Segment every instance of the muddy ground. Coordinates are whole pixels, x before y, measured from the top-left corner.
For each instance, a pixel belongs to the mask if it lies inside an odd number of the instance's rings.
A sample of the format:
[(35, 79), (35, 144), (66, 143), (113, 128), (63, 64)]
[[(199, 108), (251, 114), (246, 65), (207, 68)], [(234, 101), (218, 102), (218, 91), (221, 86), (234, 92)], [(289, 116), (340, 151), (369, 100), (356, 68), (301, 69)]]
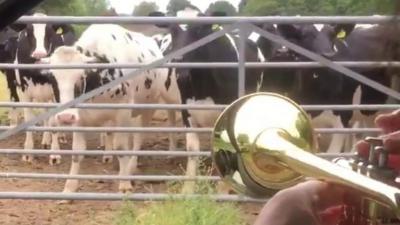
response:
[[(76, 201), (71, 204), (65, 205), (60, 205), (55, 201), (23, 200), (0, 200), (0, 225), (7, 225), (107, 225), (111, 225), (117, 215), (116, 213), (123, 203), (119, 201)], [(0, 172), (8, 172), (63, 173), (68, 173), (70, 164), (70, 157), (64, 156), (60, 165), (54, 166), (49, 166), (47, 157), (38, 157), (32, 165), (21, 161), (20, 156), (14, 155), (7, 156), (3, 155), (0, 158)], [(0, 191), (9, 191), (58, 192), (63, 190), (64, 180), (3, 179), (0, 184)], [(184, 158), (177, 158), (167, 159), (164, 157), (140, 157), (139, 160), (141, 174), (170, 174), (181, 175), (185, 164)], [(100, 155), (95, 157), (86, 157), (82, 166), (81, 174), (118, 174), (116, 164), (102, 164)], [(115, 192), (119, 189), (115, 181), (90, 180), (92, 181), (81, 181), (79, 192)], [(155, 150), (164, 150), (168, 149), (168, 140), (165, 134), (150, 134), (145, 144), (144, 149)], [(150, 192), (165, 192), (167, 187), (166, 182), (137, 183), (135, 192), (149, 193)], [(24, 136), (22, 133), (5, 140), (0, 141), (0, 148), (23, 148)], [(247, 219), (251, 224), (262, 205), (261, 204), (238, 204), (246, 216)], [(95, 149), (98, 145), (98, 139), (99, 135), (92, 135), (88, 142), (88, 149)], [(202, 136), (202, 149), (209, 149), (209, 136)], [(178, 148), (183, 150), (184, 142), (182, 133), (179, 137), (179, 143)], [(40, 148), (40, 134), (37, 134), (35, 140), (35, 148)], [(146, 207), (147, 202), (136, 202), (135, 207)], [(64, 149), (72, 149), (68, 144), (61, 147)], [(155, 122), (154, 126), (162, 126), (162, 122)], [(113, 162), (118, 162), (115, 158)], [(70, 139), (68, 143), (72, 143)]]

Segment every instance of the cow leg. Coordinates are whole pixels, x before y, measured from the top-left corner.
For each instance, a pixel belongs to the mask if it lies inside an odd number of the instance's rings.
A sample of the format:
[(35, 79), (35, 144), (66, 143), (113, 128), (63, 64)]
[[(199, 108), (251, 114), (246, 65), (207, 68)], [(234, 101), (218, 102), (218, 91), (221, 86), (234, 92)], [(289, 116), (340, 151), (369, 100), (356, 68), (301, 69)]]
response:
[(67, 134), (62, 132), (60, 132), (58, 136), (58, 138), (59, 142), (63, 144), (67, 144), (68, 142), (67, 138)]
[[(176, 114), (175, 110), (168, 110), (168, 123), (169, 127), (175, 127), (176, 125)], [(177, 146), (177, 142), (176, 135), (175, 133), (169, 133), (169, 150), (171, 151), (176, 150)]]
[[(24, 149), (34, 149), (34, 143), (33, 136), (33, 132), (27, 130), (24, 145)], [(33, 120), (33, 114), (32, 109), (28, 108), (24, 108), (24, 121), (26, 122), (31, 120), (32, 118)], [(22, 160), (28, 162), (32, 162), (34, 158), (33, 155), (22, 155)]]
[(98, 149), (102, 149), (105, 150), (106, 140), (106, 136), (108, 135), (104, 132), (101, 132), (100, 135), (100, 147), (99, 145)]
[[(110, 132), (104, 132), (106, 133), (101, 133), (101, 136), (105, 139), (103, 140), (104, 144), (104, 149), (105, 151), (109, 151), (113, 149), (113, 134)], [(113, 159), (113, 156), (111, 155), (104, 155), (102, 158), (102, 162), (106, 164), (108, 163), (112, 163)]]
[(8, 117), (10, 122), (10, 126), (17, 126), (19, 123), (19, 117), (20, 113), (19, 108), (10, 108), (9, 112), (8, 113)]
[[(129, 140), (130, 134), (128, 133), (114, 133), (113, 136), (113, 149), (116, 150), (129, 150)], [(119, 166), (119, 176), (129, 176), (130, 174), (130, 166), (131, 156), (118, 156)], [(130, 126), (130, 111), (125, 110), (120, 113), (124, 115), (119, 115), (117, 119), (117, 126), (121, 126), (123, 127)], [(127, 180), (120, 180), (119, 187), (119, 191), (123, 193), (129, 193), (133, 191), (133, 188), (131, 184), (131, 181)]]
[[(153, 110), (147, 110), (139, 117), (138, 121), (137, 126), (142, 127), (147, 127), (150, 123), (155, 111)], [(142, 146), (144, 137), (142, 137), (146, 134), (140, 133), (134, 133), (133, 136), (133, 151), (140, 151)], [(136, 174), (138, 171), (138, 157), (136, 156), (132, 156), (129, 163), (130, 173), (131, 174)]]
[[(51, 133), (48, 131), (47, 131), (43, 132), (43, 134), (41, 144), (43, 149), (47, 149), (50, 148), (51, 142), (52, 142), (51, 137)], [(49, 127), (49, 120), (44, 120), (44, 127)]]
[[(332, 135), (332, 138), (329, 146), (326, 152), (329, 153), (339, 153), (341, 152), (344, 145), (346, 136), (345, 134), (340, 134), (336, 133)], [(334, 124), (333, 128), (344, 128), (344, 127), (339, 116), (333, 116), (336, 118), (334, 120)]]
[[(86, 150), (86, 144), (85, 133), (75, 132), (73, 133), (72, 150)], [(81, 162), (85, 156), (81, 155), (73, 155), (72, 158), (70, 170), (69, 174), (71, 175), (75, 175), (79, 174)], [(68, 179), (65, 184), (64, 188), (63, 193), (71, 193), (76, 192), (78, 188), (79, 182), (77, 179)], [(69, 203), (70, 201), (66, 200), (68, 201), (62, 201), (59, 203)]]
[[(200, 151), (200, 139), (198, 134), (196, 133), (187, 133), (186, 136), (186, 145), (187, 151), (201, 152)], [(186, 176), (193, 178), (195, 177), (197, 173), (198, 163), (198, 157), (194, 156), (190, 157), (188, 157), (188, 159), (186, 171)], [(187, 194), (193, 194), (195, 191), (195, 181), (185, 181), (183, 186), (182, 193)]]
[[(59, 132), (51, 132), (51, 145), (50, 149), (53, 150), (60, 150), (59, 136)], [(49, 164), (52, 165), (56, 165), (61, 163), (61, 155), (55, 155), (53, 154), (49, 156)], [(55, 119), (55, 117), (51, 117), (49, 120), (49, 125), (53, 127), (57, 125)]]

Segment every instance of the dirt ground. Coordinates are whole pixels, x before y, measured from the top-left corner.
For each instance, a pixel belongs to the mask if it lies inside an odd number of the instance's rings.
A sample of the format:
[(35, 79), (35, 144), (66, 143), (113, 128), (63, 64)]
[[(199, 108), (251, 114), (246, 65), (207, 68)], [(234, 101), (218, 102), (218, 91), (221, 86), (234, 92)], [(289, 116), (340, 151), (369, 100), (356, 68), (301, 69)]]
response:
[[(121, 201), (76, 201), (71, 204), (65, 205), (60, 205), (55, 201), (23, 200), (0, 200), (0, 225), (7, 225), (112, 225), (117, 212), (122, 203)], [(47, 157), (41, 157), (36, 159), (35, 163), (29, 164), (21, 161), (20, 156), (14, 155), (7, 156), (3, 155), (0, 158), (0, 171), (5, 172), (24, 172), (47, 173), (68, 173), (70, 164), (70, 157), (64, 156), (60, 165), (54, 166), (49, 166)], [(45, 192), (59, 192), (63, 190), (64, 180), (42, 180), (20, 179), (2, 179), (0, 183), (0, 191), (13, 191), (20, 192), (24, 191)], [(182, 174), (182, 168), (185, 168), (185, 162), (184, 158), (167, 159), (164, 157), (140, 157), (139, 160), (141, 174), (174, 174), (178, 175)], [(81, 174), (117, 174), (118, 172), (114, 164), (102, 164), (100, 155), (96, 157), (86, 157), (82, 166)], [(117, 182), (113, 181), (106, 181), (93, 180), (89, 181), (81, 181), (80, 186), (80, 192), (118, 192)], [(150, 134), (145, 144), (144, 149), (155, 150), (164, 150), (168, 149), (168, 140), (165, 134)], [(148, 193), (152, 191), (157, 192), (164, 192), (166, 189), (166, 184), (162, 182), (139, 183), (135, 187), (135, 192)], [(262, 206), (259, 204), (247, 203), (245, 204), (238, 204), (246, 216), (246, 219), (251, 223)], [(0, 148), (23, 148), (24, 135), (20, 134), (6, 140), (0, 141)], [(99, 135), (93, 135), (88, 142), (88, 149), (95, 149), (98, 145), (98, 139)], [(209, 149), (209, 139), (206, 135), (203, 139), (202, 149)], [(40, 148), (40, 139), (41, 135), (37, 134), (35, 141), (35, 148)], [(179, 143), (178, 148), (183, 149), (184, 140), (183, 135), (179, 135)], [(147, 202), (136, 202), (134, 206), (141, 207), (146, 207)], [(63, 145), (62, 149), (71, 149), (70, 145)], [(113, 162), (118, 162), (115, 158)], [(158, 127), (163, 124), (157, 124)]]

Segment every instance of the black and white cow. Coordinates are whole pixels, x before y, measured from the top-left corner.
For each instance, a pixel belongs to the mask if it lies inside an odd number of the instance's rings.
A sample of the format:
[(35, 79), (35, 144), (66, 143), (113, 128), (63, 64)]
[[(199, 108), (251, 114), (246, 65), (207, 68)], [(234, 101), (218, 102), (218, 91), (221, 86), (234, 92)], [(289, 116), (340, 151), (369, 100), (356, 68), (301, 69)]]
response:
[[(7, 27), (0, 32), (0, 63), (13, 63), (15, 59), (16, 52), (17, 46), (18, 33), (9, 27)], [(6, 76), (7, 84), (9, 91), (10, 96), (10, 100), (14, 101), (18, 99), (18, 95), (15, 86), (15, 70), (11, 69), (0, 69), (2, 73)], [(11, 109), (9, 112), (10, 125), (15, 126), (18, 122), (18, 116), (15, 109)]]
[[(393, 47), (397, 42), (393, 42), (396, 38), (391, 37), (388, 26), (384, 25), (371, 25), (367, 24), (361, 25), (356, 25), (347, 25), (346, 36), (335, 41), (335, 46), (336, 52), (334, 56), (328, 58), (334, 61), (385, 61), (396, 60), (396, 56), (397, 52), (393, 52)], [(385, 104), (388, 99), (387, 95), (342, 74), (338, 72), (328, 69), (323, 69), (318, 72), (322, 78), (327, 75), (336, 77), (336, 82), (341, 82), (342, 87), (338, 89), (337, 96), (333, 101), (337, 104), (352, 104), (353, 98), (357, 104)], [(345, 126), (353, 126), (358, 122), (361, 127), (374, 127), (374, 120), (378, 111), (365, 110), (350, 111), (334, 112), (340, 115)], [(388, 87), (391, 87), (391, 74), (395, 71), (391, 71), (386, 68), (351, 68), (355, 71), (372, 80)], [(331, 84), (319, 79), (319, 85), (329, 86)]]
[[(72, 26), (68, 25), (32, 24), (14, 24), (9, 27), (18, 32), (17, 38), (12, 37), (5, 41), (4, 49), (7, 54), (1, 58), (2, 62), (13, 62), (16, 64), (34, 64), (41, 58), (45, 57), (52, 53), (56, 47), (63, 45), (71, 45), (75, 40), (75, 34)], [(3, 70), (7, 78), (7, 83), (10, 94), (10, 100), (14, 102), (54, 102), (53, 80), (40, 76), (40, 71), (36, 70), (9, 70)], [(59, 149), (58, 133), (43, 132), (42, 144), (43, 148)], [(24, 145), (24, 149), (34, 149), (33, 132), (26, 132), (26, 137)], [(9, 115), (12, 126), (18, 123), (19, 111), (15, 109), (11, 109)], [(24, 120), (27, 121), (33, 119), (33, 111), (29, 108), (24, 108)], [(60, 156), (56, 155), (50, 155), (50, 164), (60, 163)], [(34, 156), (30, 155), (23, 155), (22, 158), (25, 161), (32, 162)], [(43, 125), (54, 125), (51, 119), (45, 121)], [(36, 13), (32, 16), (43, 17), (47, 15)]]
[[(170, 69), (171, 73), (176, 74), (180, 95), (182, 100), (181, 104), (229, 104), (238, 98), (238, 70), (235, 68), (178, 68)], [(176, 62), (238, 62), (238, 39), (234, 35), (226, 34), (207, 44), (173, 60)], [(200, 24), (182, 25), (176, 24), (168, 25), (158, 24), (158, 26), (169, 29), (169, 34), (164, 36), (160, 43), (171, 41), (171, 45), (162, 49), (168, 49), (164, 54), (168, 53), (188, 45), (222, 28), (218, 26), (210, 24)], [(182, 110), (182, 119), (185, 127), (212, 127), (220, 113), (218, 110), (213, 111), (205, 110)], [(262, 70), (247, 69), (246, 74), (246, 93), (256, 92), (259, 83), (262, 77)], [(262, 62), (264, 59), (254, 42), (246, 41), (246, 60), (250, 62)], [(189, 151), (200, 151), (200, 141), (197, 133), (186, 133), (186, 149)], [(199, 10), (193, 7), (189, 7), (177, 13), (177, 17), (193, 17), (202, 16)], [(196, 176), (198, 163), (196, 158), (189, 157), (186, 172), (186, 176)], [(194, 189), (194, 182), (185, 182), (183, 189), (183, 193), (193, 193)], [(164, 14), (160, 12), (154, 12), (149, 16), (163, 16)]]
[[(68, 25), (24, 24), (10, 27), (19, 31), (18, 38), (9, 40), (8, 51), (10, 51), (11, 60), (16, 64), (33, 64), (38, 62), (38, 60), (51, 54), (57, 46), (66, 45), (71, 45), (75, 40), (75, 35), (72, 26)], [(15, 102), (54, 102), (53, 80), (40, 75), (40, 70), (4, 70), (7, 77), (8, 85), (11, 95), (11, 100)], [(44, 132), (42, 142), (43, 148), (59, 149), (58, 133)], [(24, 145), (24, 149), (34, 149), (33, 132), (26, 132), (26, 137)], [(33, 111), (29, 108), (24, 108), (24, 120), (29, 122), (33, 117)], [(50, 155), (50, 164), (60, 163), (60, 155)], [(11, 111), (11, 122), (16, 124), (19, 112)], [(32, 155), (23, 155), (23, 160), (30, 162), (34, 159)], [(44, 125), (53, 125), (52, 119), (44, 121)], [(41, 17), (46, 17), (44, 14), (37, 13), (32, 16)]]
[[(47, 61), (51, 64), (102, 63), (150, 63), (163, 57), (163, 55), (153, 38), (127, 30), (119, 25), (93, 25), (85, 30), (74, 46), (64, 46), (57, 48), (49, 58), (41, 61)], [(180, 100), (175, 77), (164, 68), (159, 68), (146, 71), (133, 78), (114, 87), (86, 101), (90, 103), (158, 103), (161, 99), (167, 103), (178, 103)], [(75, 69), (71, 70), (51, 70), (44, 72), (43, 77), (49, 77), (53, 79), (56, 92), (56, 100), (61, 103), (68, 102), (119, 77), (126, 76), (137, 70), (134, 69)], [(118, 110), (112, 109), (97, 110), (89, 109), (75, 109), (64, 110), (55, 116), (58, 124), (66, 126), (114, 126), (127, 127), (132, 125), (132, 116), (139, 116), (141, 126), (148, 125), (153, 116), (154, 110), (133, 110), (122, 109)], [(128, 150), (130, 134), (126, 133), (110, 133), (112, 144), (108, 150)], [(127, 175), (136, 172), (137, 162), (137, 157), (121, 156), (119, 160), (119, 175)], [(86, 149), (85, 133), (73, 132), (73, 150), (81, 150)], [(83, 156), (73, 157), (70, 171), (71, 175), (78, 174)], [(65, 185), (64, 192), (75, 192), (78, 187), (78, 180), (67, 180)], [(142, 135), (135, 132), (133, 150), (140, 150), (142, 142)], [(131, 181), (120, 181), (119, 190), (123, 192), (132, 191)], [(169, 121), (173, 124), (175, 120), (175, 112), (169, 112)], [(106, 143), (110, 143), (109, 139)]]
[[(264, 77), (261, 90), (276, 92), (287, 96), (300, 104), (305, 104), (309, 105), (318, 104), (337, 104), (336, 99), (342, 88), (342, 82), (335, 75), (329, 74), (320, 74), (321, 69), (293, 68), (268, 68), (264, 70)], [(281, 37), (295, 44), (324, 57), (330, 57), (336, 54), (334, 43), (338, 34), (341, 29), (347, 29), (346, 25), (338, 25), (334, 26), (317, 24), (297, 25), (284, 24), (280, 25), (266, 24), (259, 26), (263, 29)], [(260, 36), (257, 41), (258, 46), (262, 49), (263, 53), (266, 57), (267, 61), (280, 62), (310, 61), (309, 59), (281, 45)], [(324, 127), (343, 128), (341, 117), (337, 115), (330, 109), (325, 111), (309, 111), (314, 127)], [(340, 151), (344, 145), (346, 136), (343, 134), (334, 134), (332, 135), (322, 135), (330, 139), (330, 143), (326, 148), (326, 152), (333, 152)]]

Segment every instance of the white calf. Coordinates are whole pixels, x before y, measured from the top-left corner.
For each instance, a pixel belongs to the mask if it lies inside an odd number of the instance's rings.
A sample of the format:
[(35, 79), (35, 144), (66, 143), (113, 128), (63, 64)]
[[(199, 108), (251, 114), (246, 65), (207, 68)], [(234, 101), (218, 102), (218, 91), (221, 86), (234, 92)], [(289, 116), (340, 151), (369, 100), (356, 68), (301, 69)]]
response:
[[(91, 25), (82, 35), (73, 47), (59, 47), (48, 60), (50, 64), (64, 64), (87, 63), (93, 62), (102, 63), (149, 63), (159, 59), (163, 56), (154, 39), (127, 30), (117, 25)], [(143, 72), (131, 79), (94, 97), (86, 102), (95, 103), (158, 103), (161, 99), (168, 103), (178, 103), (180, 99), (175, 77), (168, 73), (168, 70), (159, 68)], [(126, 76), (136, 71), (135, 69), (94, 69), (89, 70), (77, 69), (67, 70), (50, 70), (49, 76), (54, 76), (59, 92), (60, 103), (65, 103), (83, 94), (101, 86), (119, 77)], [(139, 110), (135, 111), (127, 110), (101, 110), (79, 109), (69, 109), (55, 115), (57, 122), (62, 125), (75, 126), (119, 126), (126, 127), (131, 125), (131, 116), (140, 116), (140, 123), (144, 126), (148, 125), (153, 116), (154, 110)], [(119, 156), (119, 175), (128, 175), (137, 170), (137, 157)], [(112, 133), (112, 150), (129, 150), (129, 133)], [(73, 150), (78, 150), (86, 149), (86, 142), (84, 133), (73, 132)], [(83, 156), (73, 157), (70, 174), (78, 174)], [(78, 187), (78, 180), (67, 180), (65, 185), (64, 192), (75, 192)], [(143, 139), (141, 134), (135, 132), (133, 150), (140, 150)], [(119, 190), (123, 192), (132, 191), (131, 181), (120, 181)], [(175, 124), (174, 113), (168, 113), (171, 125)], [(175, 147), (174, 139), (170, 139), (170, 147)]]

